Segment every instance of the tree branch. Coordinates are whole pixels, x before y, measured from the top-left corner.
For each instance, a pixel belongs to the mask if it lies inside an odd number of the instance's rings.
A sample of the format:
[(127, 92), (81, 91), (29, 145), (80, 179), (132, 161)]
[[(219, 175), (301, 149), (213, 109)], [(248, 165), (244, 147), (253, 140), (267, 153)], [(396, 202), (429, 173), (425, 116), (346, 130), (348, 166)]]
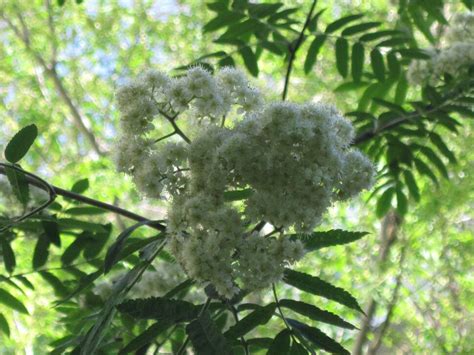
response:
[(284, 86), (282, 96), (282, 100), (285, 101), (287, 96), (290, 78), (295, 58), (296, 58), (296, 53), (300, 47), (303, 42), (304, 38), (304, 33), (309, 24), (316, 5), (317, 0), (313, 0), (310, 10), (307, 15), (306, 20), (300, 33), (298, 37), (294, 43), (289, 45), (289, 56), (287, 70), (286, 72)]

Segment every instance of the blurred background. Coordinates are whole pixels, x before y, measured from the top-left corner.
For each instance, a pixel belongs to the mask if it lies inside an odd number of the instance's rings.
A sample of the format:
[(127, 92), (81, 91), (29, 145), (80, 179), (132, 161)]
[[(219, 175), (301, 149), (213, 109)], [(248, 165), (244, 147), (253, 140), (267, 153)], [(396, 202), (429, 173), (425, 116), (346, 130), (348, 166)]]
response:
[[(212, 16), (204, 1), (85, 0), (81, 3), (68, 0), (61, 7), (56, 0), (3, 0), (0, 6), (0, 146), (4, 145), (18, 129), (33, 122), (39, 127), (39, 137), (22, 166), (27, 170), (34, 172), (55, 185), (68, 189), (86, 176), (89, 180), (88, 196), (117, 205), (154, 219), (164, 216), (161, 202), (143, 200), (136, 193), (129, 179), (116, 172), (111, 159), (118, 127), (118, 113), (114, 104), (114, 90), (128, 78), (149, 67), (167, 71), (189, 63), (204, 54), (220, 49), (213, 41), (215, 34), (203, 34), (202, 27)], [(336, 228), (369, 231), (370, 235), (351, 245), (325, 249), (309, 255), (299, 266), (300, 270), (319, 271), (322, 277), (351, 291), (366, 311), (368, 317), (358, 317), (342, 308), (337, 311), (361, 329), (354, 332), (332, 328), (324, 329), (356, 354), (363, 352), (384, 354), (443, 353), (474, 354), (474, 287), (473, 192), (474, 178), (472, 123), (467, 123), (457, 137), (447, 142), (458, 158), (458, 164), (450, 169), (450, 179), (441, 181), (437, 187), (430, 181), (419, 181), (421, 202), (412, 205), (402, 222), (394, 211), (381, 220), (375, 216), (375, 204), (368, 193), (356, 201), (336, 206), (326, 215), (322, 229)], [(36, 290), (22, 295), (32, 316), (16, 314), (10, 326), (11, 335), (0, 334), (0, 354), (47, 354), (47, 344), (64, 332), (55, 309), (51, 304), (55, 297), (49, 285), (34, 274)], [(350, 94), (333, 92), (339, 81), (333, 58), (323, 51), (314, 70), (306, 77), (302, 71), (302, 60), (297, 61), (289, 92), (289, 99), (295, 101), (324, 101), (333, 103), (343, 111), (352, 111), (357, 98)], [(397, 4), (393, 1), (372, 0), (364, 1), (334, 0), (319, 5), (327, 8), (322, 17), (329, 21), (345, 13), (364, 11), (367, 17), (381, 19), (388, 24), (396, 20)], [(260, 74), (253, 82), (270, 98), (279, 98), (286, 70), (279, 59), (267, 53), (260, 63)], [(32, 240), (15, 239), (15, 248), (18, 252), (16, 273), (30, 273)], [(5, 181), (0, 181), (0, 188), (3, 192), (0, 210), (11, 210)], [(115, 216), (109, 214), (95, 218), (124, 223)], [(292, 5), (309, 6), (307, 1), (287, 1)], [(287, 298), (296, 297), (291, 289), (281, 290)]]

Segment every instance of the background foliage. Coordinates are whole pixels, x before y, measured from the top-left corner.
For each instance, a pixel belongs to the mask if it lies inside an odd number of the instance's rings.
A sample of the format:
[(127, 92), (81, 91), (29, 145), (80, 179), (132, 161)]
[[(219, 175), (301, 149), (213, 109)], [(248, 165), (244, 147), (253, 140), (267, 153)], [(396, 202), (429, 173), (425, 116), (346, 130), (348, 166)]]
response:
[[(210, 68), (231, 64), (245, 67), (268, 96), (301, 102), (311, 100), (333, 102), (352, 119), (359, 132), (355, 143), (377, 163), (378, 178), (375, 190), (357, 202), (335, 207), (326, 217), (320, 231), (339, 229), (371, 233), (351, 245), (325, 248), (310, 253), (297, 271), (311, 274), (347, 290), (356, 297), (367, 316), (284, 284), (276, 285), (281, 307), (301, 339), (290, 343), (290, 334), (280, 318), (273, 316), (276, 306), (271, 292), (248, 296), (233, 312), (219, 309), (214, 301), (204, 313), (205, 295), (175, 270), (164, 252), (153, 265), (163, 280), (162, 285), (150, 284), (147, 296), (165, 296), (176, 301), (155, 300), (153, 306), (124, 301), (113, 320), (96, 314), (105, 304), (98, 291), (130, 267), (138, 274), (161, 245), (159, 233), (151, 228), (126, 229), (134, 223), (123, 217), (61, 196), (45, 212), (1, 233), (0, 326), (1, 354), (62, 352), (73, 349), (86, 330), (110, 323), (110, 331), (104, 333), (100, 351), (111, 353), (139, 349), (150, 342), (176, 352), (186, 339), (186, 331), (195, 350), (210, 354), (202, 335), (206, 331), (217, 350), (229, 346), (220, 333), (232, 340), (244, 336), (252, 353), (280, 350), (290, 344), (294, 353), (302, 352), (300, 342), (312, 341), (327, 350), (340, 353), (342, 349), (309, 326), (316, 326), (353, 353), (471, 353), (474, 349), (469, 337), (474, 328), (472, 209), (472, 117), (472, 77), (446, 78), (437, 87), (408, 85), (406, 71), (411, 60), (427, 58), (427, 47), (441, 47), (440, 39), (454, 14), (472, 8), (471, 1), (404, 1), (389, 3), (375, 0), (359, 2), (328, 1), (314, 4), (310, 1), (256, 4), (245, 1), (202, 2), (198, 1), (43, 1), (26, 2), (6, 1), (0, 6), (0, 91), (1, 143), (6, 145), (19, 129), (34, 123), (40, 133), (25, 158), (20, 150), (36, 134), (31, 127), (16, 147), (5, 150), (5, 158), (12, 163), (20, 159), (21, 166), (57, 186), (137, 212), (155, 221), (163, 218), (163, 207), (140, 199), (129, 180), (116, 173), (110, 159), (118, 120), (113, 97), (116, 86), (148, 66), (169, 70), (199, 63)], [(2, 175), (0, 211), (5, 218), (21, 215), (47, 201), (48, 195), (32, 185), (27, 192), (21, 180), (29, 177), (9, 169), (9, 181)], [(291, 301), (296, 300), (339, 314), (346, 322), (306, 307)], [(298, 284), (298, 274), (288, 274), (287, 283), (308, 291), (308, 280)], [(127, 238), (123, 250), (113, 243), (122, 231)], [(176, 310), (167, 314), (150, 315), (150, 309)], [(183, 282), (183, 288), (169, 294), (170, 289)], [(244, 320), (233, 326), (235, 312)], [(142, 333), (147, 341), (134, 340)], [(139, 258), (137, 251), (147, 245)], [(107, 304), (113, 314), (115, 304)]]

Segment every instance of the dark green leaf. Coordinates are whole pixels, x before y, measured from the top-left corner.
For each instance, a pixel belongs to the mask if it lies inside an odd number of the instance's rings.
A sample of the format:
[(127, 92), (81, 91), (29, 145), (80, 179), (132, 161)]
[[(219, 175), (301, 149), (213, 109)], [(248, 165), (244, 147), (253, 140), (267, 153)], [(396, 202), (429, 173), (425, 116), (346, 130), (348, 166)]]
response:
[(402, 190), (399, 188), (398, 187), (396, 191), (397, 203), (397, 210), (400, 215), (403, 216), (407, 213), (408, 207), (408, 202), (406, 197)]
[(34, 269), (37, 269), (44, 265), (47, 261), (49, 254), (49, 250), (50, 242), (48, 238), (43, 234), (39, 234), (37, 242), (34, 251), (32, 265)]
[(353, 79), (355, 82), (359, 82), (362, 76), (363, 71), (364, 57), (364, 49), (363, 45), (359, 42), (355, 42), (352, 48), (352, 66), (351, 64), (352, 70), (352, 75)]
[(257, 62), (257, 58), (255, 54), (249, 46), (246, 46), (239, 49), (239, 52), (242, 57), (243, 60), (246, 67), (253, 76), (257, 77), (259, 72), (258, 64)]
[(281, 306), (292, 310), (300, 314), (313, 320), (330, 324), (340, 327), (350, 329), (356, 329), (355, 326), (347, 322), (335, 314), (325, 310), (323, 310), (313, 305), (298, 301), (288, 299), (284, 299), (279, 302)]
[(418, 201), (420, 200), (420, 196), (419, 189), (416, 183), (416, 181), (411, 171), (407, 170), (406, 169), (403, 173), (404, 175), (404, 179), (409, 191), (411, 196), (416, 200), (414, 201)]
[(376, 211), (376, 216), (380, 218), (384, 216), (387, 213), (391, 206), (391, 203), (394, 192), (394, 188), (393, 187), (389, 187), (389, 188), (385, 190), (383, 194), (380, 197), (377, 202)]
[(440, 135), (436, 134), (438, 133), (431, 132), (429, 136), (429, 137), (431, 141), (438, 149), (450, 162), (456, 164), (457, 160), (455, 156), (452, 152), (447, 146), (444, 142)]
[(73, 207), (68, 209), (63, 212), (70, 215), (95, 215), (107, 213), (107, 211), (103, 209), (95, 207), (89, 206), (86, 206), (82, 207)]
[(27, 309), (25, 307), (22, 302), (5, 290), (0, 288), (0, 303), (23, 314), (29, 314)]
[(287, 329), (283, 329), (273, 340), (267, 353), (267, 355), (286, 355), (289, 353), (290, 347), (290, 338), (291, 332)]
[(249, 3), (248, 6), (249, 15), (252, 16), (260, 18), (264, 18), (271, 15), (275, 14), (283, 5), (282, 3)]
[(323, 10), (318, 11), (313, 17), (308, 24), (308, 30), (312, 32), (314, 32), (317, 30), (317, 26), (319, 18), (326, 9), (321, 9)]
[(304, 65), (304, 70), (307, 75), (312, 69), (317, 60), (317, 56), (326, 39), (326, 35), (317, 35), (311, 44), (308, 50)]
[(448, 171), (447, 170), (444, 163), (443, 162), (436, 154), (433, 150), (427, 147), (419, 145), (415, 145), (425, 156), (432, 164), (436, 166), (436, 167), (440, 172), (443, 176), (444, 178), (449, 179)]
[(307, 339), (314, 343), (317, 347), (322, 349), (328, 352), (338, 354), (345, 354), (350, 355), (350, 352), (344, 348), (337, 342), (318, 329), (307, 325), (292, 319), (287, 319), (288, 323), (300, 333)]
[(420, 174), (427, 176), (437, 185), (438, 183), (438, 181), (435, 175), (427, 165), (421, 160), (417, 158), (415, 158), (414, 161), (416, 167)]
[(29, 185), (26, 178), (25, 174), (21, 172), (9, 167), (5, 167), (5, 171), (10, 185), (15, 196), (21, 204), (25, 206), (29, 200)]
[(390, 78), (395, 79), (399, 77), (400, 76), (401, 68), (397, 56), (395, 52), (390, 52), (387, 56), (387, 64)]
[(360, 37), (358, 41), (366, 42), (376, 40), (385, 37), (399, 35), (403, 32), (395, 30), (381, 30), (383, 31), (379, 31), (372, 33), (366, 34)]
[(368, 232), (354, 232), (341, 230), (332, 230), (321, 232), (314, 232), (310, 234), (297, 234), (290, 236), (293, 239), (298, 239), (302, 241), (305, 246), (305, 250), (309, 251), (313, 251), (330, 246), (340, 245), (350, 243), (358, 240), (368, 234)]
[(305, 347), (299, 343), (297, 341), (293, 340), (290, 352), (290, 355), (305, 355), (309, 354)]
[(72, 263), (78, 257), (85, 246), (88, 242), (88, 238), (84, 238), (78, 237), (68, 246), (64, 252), (61, 257), (61, 260), (62, 264), (67, 265)]
[(190, 321), (196, 318), (199, 312), (200, 307), (188, 302), (180, 300), (174, 300), (157, 297), (151, 297), (149, 298), (128, 300), (118, 305), (117, 308), (120, 312), (125, 313), (137, 319), (149, 319), (160, 320), (174, 323), (186, 321)]
[(147, 220), (145, 221), (139, 222), (131, 226), (126, 229), (121, 233), (119, 235), (116, 240), (109, 248), (106, 255), (104, 262), (104, 274), (108, 273), (110, 270), (119, 260), (121, 252), (124, 247), (126, 239), (138, 228), (144, 225), (151, 225), (158, 222), (152, 221)]
[(54, 221), (48, 221), (42, 220), (44, 221), (41, 221), (45, 234), (48, 238), (50, 242), (50, 243), (54, 244), (59, 247), (61, 246), (60, 234), (59, 231), (57, 223)]
[(225, 27), (235, 23), (239, 21), (245, 17), (245, 15), (237, 12), (225, 11), (227, 12), (220, 12), (217, 17), (208, 22), (203, 28), (203, 32), (210, 32), (215, 31), (223, 27)]
[(10, 336), (10, 329), (7, 321), (5, 317), (1, 312), (0, 315), (0, 331), (3, 333), (8, 337)]
[(377, 48), (376, 48), (372, 50), (370, 54), (372, 69), (375, 76), (379, 81), (384, 81), (385, 77), (385, 69), (383, 56)]
[(78, 220), (70, 218), (62, 218), (57, 220), (57, 222), (61, 228), (61, 230), (78, 230), (94, 232), (104, 232), (106, 231), (104, 226), (100, 224), (90, 222), (81, 220)]
[(187, 279), (166, 293), (163, 297), (163, 298), (170, 299), (190, 288), (194, 283), (195, 282), (191, 279)]
[(124, 348), (120, 350), (119, 355), (126, 354), (134, 351), (139, 349), (144, 346), (151, 343), (154, 339), (164, 331), (169, 328), (170, 324), (165, 321), (163, 322), (158, 322), (154, 324), (149, 327), (142, 333), (130, 341)]
[(347, 24), (363, 17), (365, 15), (361, 14), (357, 14), (353, 15), (350, 15), (337, 20), (328, 25), (325, 31), (325, 33), (332, 33), (343, 27)]
[(72, 192), (80, 194), (86, 191), (89, 187), (89, 180), (86, 178), (85, 178), (75, 182), (71, 189)]
[(11, 163), (15, 163), (22, 159), (26, 154), (30, 148), (36, 138), (38, 134), (38, 130), (36, 125), (32, 124), (25, 127), (15, 134), (6, 147), (4, 153), (6, 160)]
[(348, 43), (346, 39), (342, 38), (338, 38), (335, 45), (336, 47), (336, 64), (338, 71), (342, 77), (346, 78), (348, 71), (348, 66), (349, 56)]
[(225, 337), (231, 339), (238, 338), (244, 335), (259, 325), (265, 324), (270, 320), (274, 313), (276, 307), (276, 303), (272, 303), (266, 306), (258, 308), (240, 320), (228, 330), (224, 333)]
[(41, 271), (40, 273), (39, 271), (40, 276), (46, 281), (48, 282), (53, 289), (55, 293), (58, 297), (65, 297), (69, 294), (69, 290), (68, 289), (59, 278), (54, 275), (50, 272), (45, 271)]
[(356, 299), (349, 293), (343, 289), (335, 286), (317, 277), (303, 273), (288, 269), (285, 269), (284, 280), (286, 283), (299, 289), (306, 292), (329, 299), (353, 309), (362, 312), (362, 311)]
[(341, 32), (342, 36), (349, 36), (360, 33), (379, 26), (382, 23), (378, 22), (366, 22), (368, 23), (364, 23), (355, 25), (348, 27)]
[(186, 331), (192, 344), (196, 354), (201, 355), (209, 355), (232, 354), (232, 350), (226, 339), (221, 333), (214, 322), (211, 318), (209, 312), (205, 312), (186, 326)]
[(15, 268), (16, 264), (15, 254), (14, 253), (9, 241), (7, 239), (5, 234), (2, 235), (0, 234), (2, 249), (2, 255), (4, 264), (7, 271), (7, 272), (11, 274)]
[(407, 95), (408, 89), (408, 82), (404, 76), (401, 76), (396, 88), (394, 102), (398, 105), (402, 105), (405, 101)]
[(228, 191), (224, 192), (224, 200), (227, 202), (243, 200), (248, 198), (252, 195), (254, 191), (251, 189), (244, 189), (242, 190), (238, 190)]

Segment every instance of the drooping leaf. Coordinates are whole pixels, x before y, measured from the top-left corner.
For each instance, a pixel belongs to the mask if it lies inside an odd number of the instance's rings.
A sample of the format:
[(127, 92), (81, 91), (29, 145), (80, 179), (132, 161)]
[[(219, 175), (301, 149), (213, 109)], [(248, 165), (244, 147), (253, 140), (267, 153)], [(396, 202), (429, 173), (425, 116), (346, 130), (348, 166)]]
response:
[(313, 320), (330, 324), (340, 327), (348, 329), (356, 329), (356, 327), (335, 314), (325, 310), (323, 310), (313, 305), (298, 301), (287, 299), (282, 299), (279, 303), (281, 306), (292, 310), (300, 314)]
[(337, 342), (318, 329), (307, 325), (292, 319), (287, 319), (288, 323), (300, 333), (307, 339), (313, 343), (318, 347), (330, 353), (339, 354), (345, 354), (350, 355), (350, 352), (343, 347)]
[(364, 57), (364, 47), (360, 42), (356, 42), (352, 47), (352, 53), (351, 62), (352, 74), (353, 80), (358, 83), (361, 79), (363, 71)]
[(11, 163), (15, 163), (22, 159), (27, 153), (36, 138), (38, 134), (38, 130), (36, 125), (32, 124), (23, 128), (15, 134), (6, 147), (4, 153), (6, 160)]
[(286, 355), (289, 353), (290, 347), (290, 338), (291, 332), (287, 329), (283, 329), (282, 331), (278, 333), (276, 337), (273, 340), (267, 353), (267, 355)]
[(401, 189), (402, 188), (397, 188), (396, 192), (397, 202), (397, 210), (400, 215), (403, 216), (407, 213), (408, 207), (408, 201), (405, 195)]
[(54, 221), (48, 221), (42, 220), (44, 221), (41, 221), (45, 234), (48, 238), (50, 242), (50, 243), (54, 244), (59, 247), (61, 246), (60, 234), (59, 231), (58, 224)]
[(259, 73), (258, 63), (257, 62), (257, 58), (255, 54), (249, 46), (246, 46), (239, 49), (239, 52), (243, 60), (246, 67), (253, 76), (257, 77)]
[(63, 253), (61, 257), (61, 260), (62, 264), (66, 265), (70, 264), (75, 261), (80, 254), (83, 249), (88, 242), (87, 238), (82, 237), (78, 237), (69, 245)]
[(205, 312), (186, 326), (186, 332), (190, 339), (196, 354), (201, 355), (209, 355), (232, 354), (232, 350), (226, 339), (219, 330), (214, 322), (211, 318), (209, 312)]
[(410, 194), (417, 202), (420, 200), (420, 196), (419, 189), (417, 185), (416, 181), (411, 171), (410, 170), (406, 170), (402, 173), (404, 174), (404, 179), (407, 186)]
[(8, 337), (10, 336), (10, 329), (7, 321), (5, 317), (1, 312), (0, 314), (0, 331)]
[(103, 209), (95, 207), (89, 206), (86, 206), (82, 207), (73, 207), (68, 209), (63, 212), (70, 215), (97, 215), (107, 213), (107, 211)]
[(317, 56), (324, 43), (326, 39), (326, 35), (317, 35), (311, 44), (308, 50), (304, 65), (304, 70), (307, 75), (312, 69), (316, 62), (317, 58)]
[(118, 305), (117, 308), (120, 312), (125, 313), (137, 319), (149, 319), (160, 320), (170, 322), (173, 324), (177, 322), (190, 321), (196, 318), (199, 312), (200, 307), (188, 302), (181, 300), (174, 300), (157, 297), (152, 297), (148, 298), (128, 300)]
[(242, 13), (235, 12), (229, 11), (220, 12), (218, 16), (208, 22), (203, 28), (203, 33), (215, 31), (223, 27), (228, 26), (239, 21), (245, 17)]
[(303, 291), (334, 301), (352, 309), (362, 312), (362, 311), (356, 299), (348, 292), (341, 288), (335, 286), (317, 277), (300, 272), (288, 269), (285, 269), (284, 282)]
[(240, 320), (226, 331), (224, 334), (224, 336), (230, 339), (238, 338), (244, 335), (256, 327), (265, 324), (270, 320), (274, 313), (276, 307), (276, 303), (272, 303), (266, 306), (258, 308)]
[(363, 237), (369, 233), (367, 232), (354, 232), (341, 230), (337, 229), (338, 230), (333, 230), (321, 232), (314, 232), (310, 234), (297, 234), (290, 236), (293, 239), (298, 239), (302, 241), (305, 246), (305, 250), (309, 251), (313, 251), (330, 246), (341, 245), (353, 242)]
[(309, 22), (308, 25), (308, 30), (314, 32), (317, 30), (318, 21), (320, 17), (325, 11), (327, 9), (323, 9), (319, 11), (318, 11)]
[(37, 269), (44, 265), (47, 261), (49, 254), (49, 250), (50, 242), (48, 238), (43, 234), (39, 234), (36, 245), (34, 250), (33, 257), (32, 265), (34, 269)]
[(384, 192), (377, 201), (376, 212), (377, 217), (381, 218), (382, 217), (387, 213), (391, 206), (392, 196), (393, 198), (394, 192), (394, 188), (392, 187), (388, 187)]
[(305, 349), (305, 347), (298, 342), (294, 340), (293, 339), (292, 345), (290, 351), (290, 355), (306, 355), (310, 353)]
[(53, 289), (55, 293), (58, 297), (66, 297), (70, 292), (69, 290), (63, 282), (62, 280), (61, 280), (50, 272), (46, 271), (41, 271), (39, 274), (44, 280), (48, 282)]
[(343, 38), (338, 38), (335, 45), (336, 47), (336, 63), (337, 69), (341, 76), (345, 78), (347, 76), (348, 70), (349, 53), (347, 40)]
[(26, 206), (29, 200), (30, 191), (28, 182), (24, 173), (13, 168), (9, 167), (5, 167), (5, 171), (10, 185), (15, 196), (22, 205)]
[(425, 162), (418, 158), (414, 158), (414, 162), (416, 167), (420, 174), (427, 176), (437, 185), (438, 185), (438, 181), (435, 175)]
[(372, 50), (370, 54), (372, 69), (375, 76), (379, 81), (384, 81), (385, 77), (385, 71), (384, 60), (382, 55), (380, 51), (376, 48)]
[(6, 234), (1, 235), (0, 233), (1, 244), (2, 248), (2, 255), (4, 264), (7, 271), (7, 272), (11, 274), (15, 268), (16, 264), (16, 261), (14, 252), (9, 242), (6, 237)]
[(5, 290), (0, 288), (0, 303), (12, 309), (24, 314), (29, 314), (27, 309), (25, 307), (22, 302)]

